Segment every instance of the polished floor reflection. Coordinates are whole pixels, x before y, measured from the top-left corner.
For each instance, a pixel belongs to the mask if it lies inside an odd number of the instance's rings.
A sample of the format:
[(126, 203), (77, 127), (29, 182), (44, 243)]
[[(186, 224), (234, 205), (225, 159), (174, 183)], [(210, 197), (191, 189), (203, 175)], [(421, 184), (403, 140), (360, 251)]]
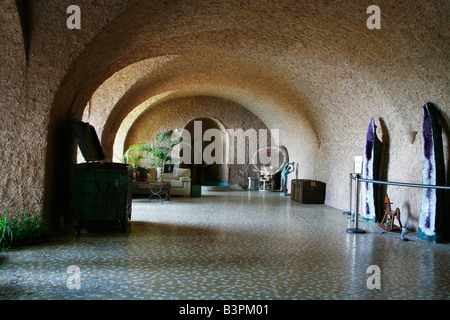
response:
[[(366, 230), (367, 234), (349, 234), (345, 229), (353, 225), (342, 211), (322, 205), (307, 205), (295, 202), (276, 193), (252, 191), (235, 191), (231, 192), (204, 192), (200, 198), (174, 198), (170, 203), (138, 199), (133, 202), (133, 212), (129, 233), (110, 233), (88, 232), (64, 237), (45, 244), (19, 248), (0, 254), (0, 299), (250, 299), (321, 299), (332, 300), (365, 299), (450, 299), (450, 245), (429, 243), (418, 239), (414, 233), (408, 234), (409, 242), (399, 241), (400, 234), (385, 233), (372, 222), (361, 222), (359, 226)], [(67, 273), (68, 266), (78, 266), (80, 273)], [(378, 266), (380, 273), (367, 272), (370, 266)], [(370, 289), (377, 283), (381, 288)]]

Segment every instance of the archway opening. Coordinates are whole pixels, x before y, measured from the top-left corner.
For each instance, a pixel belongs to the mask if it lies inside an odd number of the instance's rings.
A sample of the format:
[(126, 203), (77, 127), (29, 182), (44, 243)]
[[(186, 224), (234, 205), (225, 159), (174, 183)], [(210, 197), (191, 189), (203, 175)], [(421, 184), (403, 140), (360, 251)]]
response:
[[(187, 123), (183, 129), (190, 133), (192, 143), (199, 143), (202, 147), (202, 163), (200, 164), (193, 161), (189, 164), (179, 164), (183, 167), (190, 168), (192, 173), (192, 178), (193, 184), (212, 186), (221, 186), (228, 185), (229, 181), (228, 172), (228, 167), (226, 163), (226, 156), (228, 152), (228, 145), (226, 137), (225, 127), (216, 119), (203, 117), (205, 118), (196, 118)], [(212, 137), (210, 141), (205, 141), (205, 133), (209, 130), (216, 130), (220, 131), (222, 137), (217, 141), (218, 137)], [(216, 158), (222, 158), (212, 163), (205, 161), (204, 157), (209, 147), (212, 151), (207, 155)], [(220, 151), (217, 147), (211, 148), (212, 143), (219, 147), (222, 146)]]

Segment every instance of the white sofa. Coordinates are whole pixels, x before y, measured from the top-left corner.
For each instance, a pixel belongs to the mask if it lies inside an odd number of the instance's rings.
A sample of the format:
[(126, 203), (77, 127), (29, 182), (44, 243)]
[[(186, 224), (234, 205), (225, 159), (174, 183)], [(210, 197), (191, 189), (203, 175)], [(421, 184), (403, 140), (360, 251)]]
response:
[[(187, 168), (174, 168), (173, 173), (164, 173), (164, 182), (170, 182), (171, 185), (169, 195), (178, 195), (190, 197), (191, 191), (191, 170)], [(161, 182), (160, 170), (158, 170), (158, 182)]]
[[(164, 173), (164, 183), (170, 182), (170, 188), (169, 195), (179, 196), (190, 197), (191, 191), (191, 170), (183, 168), (174, 168), (173, 173)], [(156, 174), (154, 173), (148, 175), (147, 182), (161, 182), (161, 178), (160, 169), (158, 169)], [(133, 188), (133, 194), (150, 194), (150, 190), (141, 188)]]

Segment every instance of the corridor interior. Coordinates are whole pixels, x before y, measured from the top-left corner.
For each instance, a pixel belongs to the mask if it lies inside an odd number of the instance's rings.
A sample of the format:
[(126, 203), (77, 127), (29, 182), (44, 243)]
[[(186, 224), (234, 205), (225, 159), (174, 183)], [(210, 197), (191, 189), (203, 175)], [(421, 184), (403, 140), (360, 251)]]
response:
[[(41, 300), (220, 300), (374, 300), (450, 299), (450, 279), (447, 274), (450, 263), (449, 244), (435, 244), (418, 239), (414, 231), (407, 235), (408, 241), (400, 241), (400, 234), (386, 232), (372, 222), (360, 222), (358, 226), (368, 232), (364, 234), (353, 234), (345, 231), (355, 223), (340, 210), (324, 205), (299, 203), (277, 193), (252, 191), (206, 191), (198, 198), (175, 197), (169, 202), (149, 201), (145, 198), (133, 200), (132, 216), (128, 233), (115, 233), (86, 230), (79, 235), (72, 234), (57, 238), (47, 243), (17, 248), (5, 254), (0, 253), (0, 299)], [(69, 285), (69, 267), (79, 267), (79, 289)], [(372, 274), (374, 267), (379, 269), (378, 288)]]

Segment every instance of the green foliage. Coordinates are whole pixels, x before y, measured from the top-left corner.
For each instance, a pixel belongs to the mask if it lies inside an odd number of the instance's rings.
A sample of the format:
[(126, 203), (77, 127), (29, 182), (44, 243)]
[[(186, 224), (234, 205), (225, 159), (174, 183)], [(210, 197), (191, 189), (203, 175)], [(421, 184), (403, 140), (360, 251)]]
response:
[(0, 211), (0, 248), (9, 248), (15, 241), (26, 240), (31, 241), (46, 235), (48, 231), (46, 226), (44, 225), (45, 221), (42, 216), (42, 213), (35, 211), (14, 211), (7, 209)]
[(134, 146), (130, 147), (122, 157), (122, 161), (126, 161), (124, 162), (130, 164), (135, 168), (139, 166), (139, 160), (144, 158), (144, 157), (141, 153), (142, 150), (140, 150), (139, 145), (132, 145)]
[(8, 216), (7, 214), (3, 214), (0, 219), (0, 249), (8, 247), (11, 243), (13, 239), (13, 235), (11, 227), (8, 223)]
[[(172, 161), (171, 154), (173, 148), (177, 145), (182, 142), (182, 137), (172, 138), (173, 131), (169, 131), (158, 134), (155, 138), (156, 143), (152, 144), (146, 144), (144, 145), (136, 144), (130, 147), (125, 153), (122, 158), (128, 163), (131, 160), (135, 159), (140, 156), (139, 160), (146, 156), (152, 161), (155, 167), (162, 167), (163, 163), (168, 161)], [(136, 167), (140, 166), (137, 164), (132, 166)]]
[(150, 169), (144, 167), (138, 166), (135, 167), (135, 172), (138, 174), (143, 174), (141, 175), (149, 173)]

